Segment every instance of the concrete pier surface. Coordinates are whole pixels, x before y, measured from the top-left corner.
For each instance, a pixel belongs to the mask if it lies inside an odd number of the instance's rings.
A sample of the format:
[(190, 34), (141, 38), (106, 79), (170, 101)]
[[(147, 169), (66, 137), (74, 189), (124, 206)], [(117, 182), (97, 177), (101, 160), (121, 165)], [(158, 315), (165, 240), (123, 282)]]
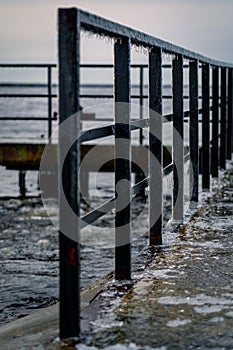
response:
[[(114, 283), (110, 276), (102, 280), (83, 294), (85, 310), (83, 314), (83, 320), (90, 325), (84, 328), (80, 339), (76, 346), (76, 349), (86, 350), (105, 349), (115, 350), (122, 349), (144, 350), (157, 349), (163, 350), (178, 349), (210, 349), (233, 350), (233, 201), (233, 171), (232, 166), (226, 174), (219, 190), (204, 201), (190, 217), (186, 224), (178, 230), (168, 230), (164, 236), (164, 244), (154, 249), (152, 261), (144, 271), (135, 272), (135, 280), (131, 287), (126, 283)], [(0, 337), (1, 349), (75, 349), (74, 345), (62, 343), (56, 340), (58, 336), (58, 307), (55, 305), (3, 326), (0, 329)]]
[(139, 349), (178, 349), (233, 349), (233, 218), (233, 173), (232, 169), (227, 172), (222, 189), (210, 198), (192, 215), (191, 220), (177, 232), (167, 233), (166, 242), (157, 253), (151, 266), (111, 312), (107, 310), (105, 314), (104, 323), (97, 322), (93, 328), (93, 334), (89, 342), (97, 347), (118, 343), (126, 348)]

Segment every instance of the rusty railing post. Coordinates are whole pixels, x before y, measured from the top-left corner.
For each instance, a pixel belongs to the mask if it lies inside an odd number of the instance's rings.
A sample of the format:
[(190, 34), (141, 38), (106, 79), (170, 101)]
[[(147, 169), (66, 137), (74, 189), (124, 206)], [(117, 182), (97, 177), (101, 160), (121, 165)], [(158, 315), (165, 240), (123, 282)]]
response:
[(233, 69), (229, 67), (228, 72), (228, 113), (227, 132), (227, 159), (230, 160), (232, 159), (232, 149), (233, 145), (232, 138), (232, 130), (233, 106)]
[(226, 169), (226, 68), (222, 66), (221, 71), (221, 110), (220, 129), (220, 168), (222, 169)]
[(150, 121), (149, 144), (150, 151), (149, 164), (150, 183), (149, 200), (150, 205), (149, 212), (150, 238), (149, 236), (150, 245), (157, 245), (162, 244), (163, 213), (163, 156), (162, 133), (163, 128), (162, 111), (162, 49), (155, 47), (150, 50), (149, 57), (149, 109)]
[[(79, 336), (80, 328), (80, 271), (79, 232), (79, 223), (78, 219), (80, 203), (80, 199), (78, 181), (78, 172), (80, 157), (79, 143), (77, 142), (72, 146), (72, 150), (66, 156), (65, 151), (64, 146), (72, 144), (72, 140), (77, 139), (79, 132), (80, 121), (78, 117), (72, 119), (69, 130), (64, 130), (61, 124), (71, 116), (79, 111), (79, 42), (80, 38), (79, 19), (79, 14), (77, 9), (59, 9), (59, 122), (60, 126), (59, 131), (59, 176), (60, 182), (59, 211), (60, 221), (59, 225), (60, 229), (59, 237), (60, 251), (60, 338), (67, 338)], [(61, 190), (62, 188), (70, 208), (68, 211), (64, 202), (61, 198)], [(67, 228), (74, 239), (74, 240), (65, 235)], [(64, 166), (62, 162), (65, 156)], [(72, 214), (73, 210), (76, 215)]]
[(50, 66), (47, 67), (47, 71), (48, 79), (47, 77), (48, 91), (48, 138), (50, 141), (50, 138), (52, 134), (52, 74), (51, 73), (52, 67)]
[(130, 103), (130, 40), (127, 38), (121, 38), (115, 42), (114, 49), (114, 55), (115, 93), (115, 182), (116, 196), (115, 233), (115, 278), (118, 280), (130, 279), (131, 277), (131, 223), (131, 208), (130, 204), (131, 200), (131, 147), (130, 116), (129, 101)]
[(189, 133), (190, 151), (190, 158), (193, 171), (189, 173), (192, 178), (190, 178), (190, 184), (194, 183), (193, 184), (192, 188), (190, 188), (191, 201), (198, 202), (199, 178), (198, 180), (199, 174), (199, 119), (198, 96), (198, 61), (194, 60), (189, 62), (189, 97), (190, 119)]
[[(144, 92), (144, 69), (143, 65), (140, 65), (139, 70), (139, 76), (140, 80), (139, 85), (139, 90), (140, 88), (139, 95), (140, 113), (140, 119), (143, 119), (143, 108), (144, 100), (143, 96)], [(135, 182), (137, 183), (141, 181), (142, 181), (145, 176), (145, 174), (140, 170), (139, 169), (135, 175)], [(143, 143), (143, 130), (144, 129), (140, 128), (139, 133), (139, 144), (142, 145)], [(145, 197), (145, 189), (142, 189), (136, 196)]]
[(210, 68), (208, 63), (202, 63), (202, 187), (205, 191), (210, 189)]
[(212, 107), (213, 105), (212, 114), (212, 137), (211, 158), (211, 172), (212, 176), (217, 178), (218, 176), (219, 154), (219, 68), (216, 66), (212, 68), (212, 77), (213, 75), (212, 82)]
[[(144, 118), (143, 117), (143, 108), (144, 100), (143, 96), (144, 92), (144, 67), (142, 66), (140, 66), (140, 102), (139, 100), (140, 106), (140, 119)], [(144, 130), (140, 129), (139, 133), (139, 140), (140, 144), (143, 144), (143, 131)]]
[(173, 96), (173, 161), (174, 165), (173, 178), (174, 183), (173, 194), (173, 220), (176, 222), (182, 222), (184, 213), (184, 152), (183, 129), (183, 68), (183, 59), (182, 55), (177, 55), (172, 62)]

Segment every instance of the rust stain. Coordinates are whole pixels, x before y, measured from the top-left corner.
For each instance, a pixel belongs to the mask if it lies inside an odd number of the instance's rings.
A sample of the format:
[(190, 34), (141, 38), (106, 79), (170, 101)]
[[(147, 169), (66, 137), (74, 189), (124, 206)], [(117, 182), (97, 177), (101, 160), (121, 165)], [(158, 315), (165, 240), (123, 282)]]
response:
[(73, 246), (74, 247), (71, 247), (68, 254), (69, 262), (71, 266), (76, 267), (78, 265), (77, 254), (77, 247)]

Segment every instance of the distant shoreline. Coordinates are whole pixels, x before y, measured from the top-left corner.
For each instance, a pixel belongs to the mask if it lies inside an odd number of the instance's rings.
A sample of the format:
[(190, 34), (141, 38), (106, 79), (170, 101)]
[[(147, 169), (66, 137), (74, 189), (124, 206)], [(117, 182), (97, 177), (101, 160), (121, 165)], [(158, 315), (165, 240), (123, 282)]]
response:
[[(29, 87), (27, 88), (36, 87), (45, 87), (49, 86), (45, 83), (38, 83), (34, 82), (36, 83), (0, 83), (0, 87)], [(112, 88), (115, 86), (112, 84), (104, 84), (106, 83), (100, 84), (95, 83), (91, 84), (81, 84), (79, 85), (83, 88)], [(132, 84), (131, 87), (134, 88), (139, 88), (140, 86), (140, 84)], [(166, 88), (171, 88), (171, 84), (163, 84), (163, 87)], [(52, 84), (52, 87), (58, 87), (58, 84)], [(146, 84), (142, 87), (147, 88), (148, 88), (148, 85)], [(185, 88), (185, 85), (184, 86)]]

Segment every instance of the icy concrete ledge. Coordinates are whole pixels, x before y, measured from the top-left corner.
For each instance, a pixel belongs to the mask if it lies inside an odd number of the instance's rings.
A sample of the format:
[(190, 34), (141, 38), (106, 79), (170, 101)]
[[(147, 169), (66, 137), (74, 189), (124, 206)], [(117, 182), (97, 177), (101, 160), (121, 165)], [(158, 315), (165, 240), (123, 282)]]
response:
[[(58, 345), (54, 340), (58, 337), (59, 331), (59, 304), (56, 304), (49, 307), (38, 310), (27, 316), (4, 325), (0, 329), (0, 348), (6, 350), (25, 350), (29, 349), (32, 350), (56, 349)], [(98, 295), (108, 282), (113, 278), (113, 274), (110, 273), (84, 289), (81, 294), (82, 303), (81, 308), (84, 309), (96, 295)]]

